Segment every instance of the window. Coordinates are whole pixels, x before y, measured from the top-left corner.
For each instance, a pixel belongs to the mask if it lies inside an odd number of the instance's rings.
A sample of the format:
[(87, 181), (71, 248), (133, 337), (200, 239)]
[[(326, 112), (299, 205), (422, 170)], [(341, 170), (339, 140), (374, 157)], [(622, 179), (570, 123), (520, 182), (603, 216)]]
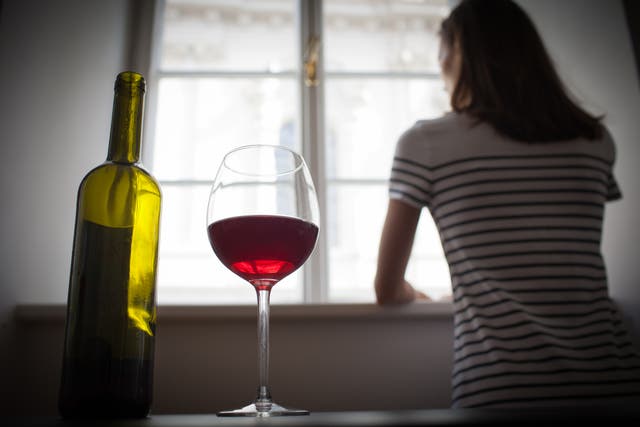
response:
[[(164, 0), (157, 15), (153, 68), (150, 76), (151, 90), (146, 162), (164, 189), (158, 279), (159, 303), (254, 303), (255, 296), (252, 288), (223, 267), (207, 243), (205, 217), (208, 193), (223, 155), (233, 147), (255, 143), (286, 145), (302, 153), (309, 164), (320, 199), (322, 219), (320, 241), (306, 266), (278, 284), (271, 300), (275, 303), (369, 302), (375, 300), (372, 286), (379, 238), (387, 201), (387, 182), (395, 143), (400, 134), (418, 119), (441, 116), (448, 104), (437, 70), (437, 28), (448, 11), (447, 0)], [(425, 212), (415, 243), (407, 277), (420, 289), (437, 298), (450, 293), (449, 275), (435, 227)], [(318, 53), (317, 86), (304, 70), (303, 61)]]

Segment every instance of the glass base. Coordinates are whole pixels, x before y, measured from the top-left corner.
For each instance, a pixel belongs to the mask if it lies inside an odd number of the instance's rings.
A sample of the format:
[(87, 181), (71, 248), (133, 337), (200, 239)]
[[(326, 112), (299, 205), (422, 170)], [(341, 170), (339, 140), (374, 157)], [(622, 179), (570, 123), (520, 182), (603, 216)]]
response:
[(258, 410), (255, 402), (240, 409), (217, 412), (217, 415), (221, 417), (261, 417), (284, 416), (292, 416), (309, 415), (309, 411), (296, 409), (288, 409), (274, 403), (264, 405)]

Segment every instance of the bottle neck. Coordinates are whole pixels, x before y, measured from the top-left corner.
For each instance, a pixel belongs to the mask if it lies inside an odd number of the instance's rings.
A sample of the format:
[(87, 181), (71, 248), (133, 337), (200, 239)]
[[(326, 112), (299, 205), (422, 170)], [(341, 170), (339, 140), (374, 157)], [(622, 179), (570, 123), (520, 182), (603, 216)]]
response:
[(144, 79), (137, 73), (126, 72), (118, 75), (116, 80), (111, 129), (107, 161), (131, 164), (138, 162), (140, 158), (142, 129), (143, 109), (145, 87)]

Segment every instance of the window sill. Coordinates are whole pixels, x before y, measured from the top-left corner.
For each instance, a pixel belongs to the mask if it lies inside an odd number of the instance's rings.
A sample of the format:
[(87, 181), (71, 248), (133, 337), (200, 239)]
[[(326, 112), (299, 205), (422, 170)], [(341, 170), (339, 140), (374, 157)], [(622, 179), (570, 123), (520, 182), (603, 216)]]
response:
[[(452, 304), (448, 302), (416, 302), (408, 305), (380, 307), (374, 304), (307, 304), (275, 305), (271, 307), (271, 319), (275, 321), (282, 320), (343, 320), (347, 321), (374, 320), (386, 321), (403, 320), (448, 319), (452, 317)], [(184, 321), (213, 321), (234, 319), (239, 320), (255, 320), (256, 314), (256, 306), (250, 305), (193, 306), (189, 305), (160, 305), (158, 309), (158, 322), (163, 323), (172, 323)], [(64, 322), (66, 314), (66, 306), (62, 304), (38, 305), (32, 304), (16, 305), (14, 316), (18, 323), (29, 324), (47, 322)]]

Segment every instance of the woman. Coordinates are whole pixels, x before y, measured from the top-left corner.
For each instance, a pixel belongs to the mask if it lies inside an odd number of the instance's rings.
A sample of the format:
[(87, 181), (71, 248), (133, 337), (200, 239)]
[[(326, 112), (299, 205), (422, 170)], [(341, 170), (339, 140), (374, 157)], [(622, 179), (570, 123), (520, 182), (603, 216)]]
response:
[(615, 154), (611, 137), (599, 119), (582, 110), (567, 94), (529, 17), (510, 0), (465, 0), (442, 23), (439, 61), (453, 111), (438, 120), (420, 121), (402, 135), (397, 145), (390, 182), (390, 200), (380, 245), (375, 287), (379, 304), (406, 303), (423, 297), (404, 278), (421, 209), (427, 206), (436, 223), (450, 269), (453, 291), (454, 317), (454, 366), (452, 374), (452, 407), (565, 406), (600, 403), (640, 402), (640, 359), (624, 329), (618, 312), (608, 297), (606, 273), (600, 247), (604, 202), (622, 197), (612, 172)]

